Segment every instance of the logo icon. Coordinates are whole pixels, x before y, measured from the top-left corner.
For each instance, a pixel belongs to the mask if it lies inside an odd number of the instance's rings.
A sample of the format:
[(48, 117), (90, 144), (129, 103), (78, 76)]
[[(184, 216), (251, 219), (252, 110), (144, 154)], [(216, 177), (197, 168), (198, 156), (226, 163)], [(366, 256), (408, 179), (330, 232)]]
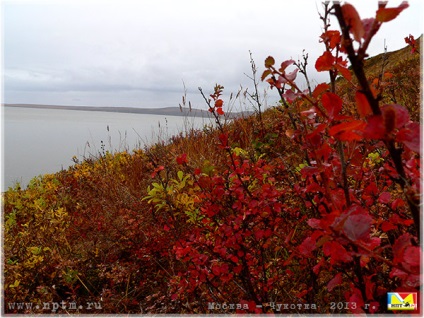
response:
[(388, 310), (413, 310), (417, 309), (417, 293), (399, 292), (400, 293), (389, 292), (387, 295), (387, 306)]

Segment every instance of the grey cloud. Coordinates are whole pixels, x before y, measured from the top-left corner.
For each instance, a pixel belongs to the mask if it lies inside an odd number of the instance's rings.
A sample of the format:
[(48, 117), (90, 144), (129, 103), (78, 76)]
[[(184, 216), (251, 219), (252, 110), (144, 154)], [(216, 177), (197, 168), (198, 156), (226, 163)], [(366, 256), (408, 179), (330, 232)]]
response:
[[(153, 105), (177, 105), (184, 90), (183, 80), (191, 98), (198, 98), (197, 87), (201, 86), (206, 91), (212, 90), (215, 83), (224, 85), (227, 93), (252, 85), (244, 73), (250, 74), (249, 50), (252, 51), (259, 73), (263, 70), (263, 62), (268, 55), (273, 55), (277, 61), (301, 57), (303, 48), (309, 53), (309, 69), (311, 80), (318, 82), (328, 79), (328, 75), (314, 71), (314, 62), (324, 47), (317, 41), (322, 30), (317, 10), (320, 6), (320, 1), (293, 1), (269, 0), (265, 2), (233, 1), (174, 1), (156, 0), (158, 1), (74, 2), (65, 1), (54, 3), (30, 2), (20, 5), (9, 2), (4, 6), (4, 98), (6, 102), (33, 102), (45, 99), (45, 103), (71, 103), (77, 101), (83, 104), (134, 105), (149, 107)], [(399, 22), (395, 21), (383, 26), (382, 36), (375, 39), (372, 55), (383, 51), (383, 39), (388, 38), (389, 51), (404, 46), (403, 37), (419, 29), (420, 16), (416, 8), (422, 7), (421, 2), (411, 2), (411, 7), (400, 15)], [(362, 14), (361, 18), (371, 16), (375, 10), (369, 1), (365, 4), (352, 0)]]

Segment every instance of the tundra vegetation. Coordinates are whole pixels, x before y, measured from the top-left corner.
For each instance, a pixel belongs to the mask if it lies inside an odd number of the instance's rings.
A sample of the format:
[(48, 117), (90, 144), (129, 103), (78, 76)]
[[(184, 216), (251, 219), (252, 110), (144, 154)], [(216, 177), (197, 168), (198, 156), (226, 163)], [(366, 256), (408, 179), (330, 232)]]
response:
[[(200, 91), (217, 124), (200, 130), (189, 129), (170, 139), (142, 149), (114, 153), (102, 152), (95, 158), (75, 159), (75, 164), (67, 170), (33, 179), (25, 190), (16, 185), (3, 194), (4, 231), (4, 311), (8, 313), (59, 313), (215, 313), (360, 313), (386, 313), (386, 292), (418, 292), (421, 286), (420, 263), (422, 252), (420, 238), (421, 166), (420, 131), (420, 41), (406, 34), (407, 48), (367, 59), (367, 47), (381, 25), (395, 19), (408, 5), (389, 8), (381, 1), (374, 18), (361, 20), (353, 5), (325, 2), (321, 13), (323, 54), (313, 64), (317, 71), (329, 73), (330, 81), (311, 87), (307, 73), (308, 55), (304, 53), (302, 60), (277, 62), (271, 55), (260, 72), (251, 59), (253, 94), (246, 91), (226, 100), (223, 87), (217, 84), (210, 94)], [(237, 98), (243, 103), (256, 105), (255, 115), (225, 121), (226, 110)], [(260, 80), (278, 92), (281, 99), (278, 105), (264, 110), (259, 88)], [(341, 30), (330, 29), (329, 16), (335, 14)], [(296, 83), (297, 76), (304, 76), (309, 89), (302, 90)], [(11, 303), (31, 303), (33, 307), (11, 308)]]

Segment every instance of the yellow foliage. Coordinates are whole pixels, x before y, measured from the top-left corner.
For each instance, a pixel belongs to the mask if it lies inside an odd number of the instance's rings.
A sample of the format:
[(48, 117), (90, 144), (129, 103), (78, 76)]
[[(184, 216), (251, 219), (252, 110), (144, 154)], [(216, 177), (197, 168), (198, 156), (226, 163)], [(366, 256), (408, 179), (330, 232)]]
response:
[(154, 204), (156, 211), (164, 210), (165, 212), (169, 212), (178, 217), (182, 212), (188, 217), (187, 222), (195, 223), (200, 220), (198, 216), (198, 211), (196, 207), (196, 202), (198, 202), (197, 192), (198, 194), (201, 190), (193, 181), (191, 175), (184, 175), (184, 171), (177, 171), (177, 179), (171, 179), (168, 184), (154, 182), (147, 188), (147, 196), (142, 199), (146, 200), (150, 203)]

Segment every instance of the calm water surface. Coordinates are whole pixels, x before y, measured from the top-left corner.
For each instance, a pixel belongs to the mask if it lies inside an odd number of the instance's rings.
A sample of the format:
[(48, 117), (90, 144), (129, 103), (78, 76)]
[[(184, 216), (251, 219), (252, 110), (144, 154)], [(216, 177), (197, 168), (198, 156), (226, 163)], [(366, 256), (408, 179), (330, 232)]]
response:
[(24, 187), (32, 177), (48, 173), (53, 173), (65, 169), (73, 164), (72, 157), (76, 156), (80, 159), (92, 155), (96, 156), (104, 150), (115, 151), (132, 150), (159, 140), (167, 140), (173, 135), (192, 127), (201, 128), (206, 124), (210, 124), (210, 120), (201, 118), (187, 118), (179, 116), (170, 116), (87, 111), (43, 109), (3, 107), (3, 174), (2, 191), (18, 182)]

